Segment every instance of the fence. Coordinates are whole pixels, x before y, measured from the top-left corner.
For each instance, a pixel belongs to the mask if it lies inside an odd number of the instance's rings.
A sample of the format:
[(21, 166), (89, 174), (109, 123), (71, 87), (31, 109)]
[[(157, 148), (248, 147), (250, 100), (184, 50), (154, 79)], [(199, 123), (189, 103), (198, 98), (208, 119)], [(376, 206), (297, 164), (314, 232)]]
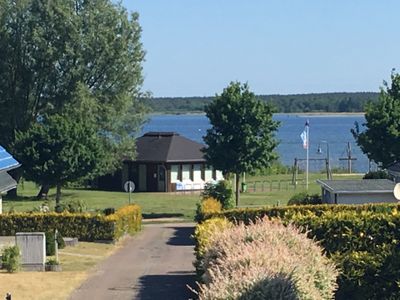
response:
[(301, 189), (305, 188), (305, 180), (301, 179), (299, 180), (298, 178), (296, 185), (292, 184), (292, 180), (277, 180), (257, 181), (247, 182), (247, 192), (264, 192), (281, 191), (288, 190), (286, 191), (292, 190)]

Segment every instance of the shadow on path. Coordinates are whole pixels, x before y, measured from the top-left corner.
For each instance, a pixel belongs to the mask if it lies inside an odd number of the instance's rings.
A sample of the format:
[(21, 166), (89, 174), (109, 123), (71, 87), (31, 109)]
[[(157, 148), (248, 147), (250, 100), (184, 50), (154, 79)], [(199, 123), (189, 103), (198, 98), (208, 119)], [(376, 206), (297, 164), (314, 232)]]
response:
[(194, 227), (170, 227), (168, 228), (174, 229), (174, 233), (172, 237), (168, 240), (167, 244), (169, 245), (178, 246), (194, 246), (194, 241), (191, 237), (194, 233)]
[(139, 279), (139, 283), (140, 289), (137, 299), (144, 300), (180, 300), (195, 299), (196, 295), (192, 292), (191, 292), (187, 286), (188, 285), (193, 288), (195, 287), (195, 277), (194, 273), (190, 272), (173, 272), (166, 275), (151, 275), (143, 276)]
[(181, 213), (142, 213), (143, 220), (144, 219), (150, 219), (167, 218), (179, 218), (185, 216)]

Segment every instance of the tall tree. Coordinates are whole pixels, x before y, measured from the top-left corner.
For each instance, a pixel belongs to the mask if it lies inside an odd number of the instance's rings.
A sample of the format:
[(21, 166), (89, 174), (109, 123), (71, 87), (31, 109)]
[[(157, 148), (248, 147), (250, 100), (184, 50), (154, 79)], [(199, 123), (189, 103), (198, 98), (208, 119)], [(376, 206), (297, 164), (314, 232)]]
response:
[(206, 114), (209, 119), (212, 126), (208, 131), (204, 139), (207, 146), (204, 150), (206, 160), (211, 165), (225, 173), (232, 173), (236, 174), (236, 205), (239, 205), (239, 189), (240, 175), (244, 172), (252, 173), (259, 169), (268, 167), (273, 160), (277, 157), (275, 150), (277, 143), (274, 134), (280, 124), (272, 119), (273, 108), (269, 105), (257, 100), (254, 94), (249, 89), (248, 85), (237, 82), (232, 82), (221, 94), (216, 96), (213, 102), (206, 106), (205, 110)]
[(56, 187), (56, 206), (60, 205), (61, 193), (61, 189), (64, 184), (83, 178), (87, 178), (98, 168), (102, 165), (102, 159), (105, 154), (101, 138), (97, 130), (93, 116), (90, 112), (90, 109), (85, 102), (84, 109), (77, 108), (76, 106), (67, 108), (65, 113), (61, 114), (44, 115), (40, 120), (34, 124), (26, 131), (16, 133), (16, 139), (13, 145), (18, 154), (18, 159), (25, 167), (25, 178), (38, 184)]
[(399, 161), (400, 157), (400, 75), (393, 70), (391, 76), (391, 83), (384, 82), (384, 85), (381, 89), (378, 102), (374, 103), (369, 103), (366, 107), (366, 114), (365, 112), (366, 123), (362, 124), (366, 129), (361, 132), (359, 124), (356, 123), (352, 133), (357, 143), (365, 154), (372, 160), (383, 167), (385, 167), (394, 162)]
[[(54, 0), (50, 1), (34, 0), (22, 0), (18, 1), (0, 0), (0, 143), (10, 149), (14, 142), (16, 131), (26, 132), (42, 115), (63, 114), (65, 106), (72, 102), (78, 90), (83, 90), (96, 100), (94, 113), (97, 119), (96, 126), (103, 135), (103, 141), (111, 147), (105, 147), (109, 152), (109, 168), (115, 167), (118, 159), (115, 154), (133, 144), (131, 133), (135, 131), (143, 116), (143, 105), (138, 101), (142, 82), (142, 64), (144, 53), (140, 40), (141, 30), (136, 13), (129, 15), (121, 5), (109, 0)], [(131, 122), (122, 123), (123, 119)]]

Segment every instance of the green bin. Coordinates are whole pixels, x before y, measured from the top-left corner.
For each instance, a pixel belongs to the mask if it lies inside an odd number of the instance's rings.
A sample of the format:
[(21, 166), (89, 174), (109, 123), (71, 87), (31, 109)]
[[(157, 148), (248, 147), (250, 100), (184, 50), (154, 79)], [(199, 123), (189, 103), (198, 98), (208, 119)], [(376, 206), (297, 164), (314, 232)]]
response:
[(243, 182), (241, 184), (241, 189), (242, 193), (247, 192), (247, 184)]

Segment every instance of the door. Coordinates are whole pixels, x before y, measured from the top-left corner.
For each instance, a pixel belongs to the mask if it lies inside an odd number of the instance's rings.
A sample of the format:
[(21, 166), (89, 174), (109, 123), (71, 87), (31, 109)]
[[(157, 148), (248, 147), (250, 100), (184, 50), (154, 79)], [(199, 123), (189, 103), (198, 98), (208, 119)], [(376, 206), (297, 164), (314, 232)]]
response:
[(162, 165), (158, 165), (158, 191), (161, 192), (165, 192), (166, 180), (166, 168)]

